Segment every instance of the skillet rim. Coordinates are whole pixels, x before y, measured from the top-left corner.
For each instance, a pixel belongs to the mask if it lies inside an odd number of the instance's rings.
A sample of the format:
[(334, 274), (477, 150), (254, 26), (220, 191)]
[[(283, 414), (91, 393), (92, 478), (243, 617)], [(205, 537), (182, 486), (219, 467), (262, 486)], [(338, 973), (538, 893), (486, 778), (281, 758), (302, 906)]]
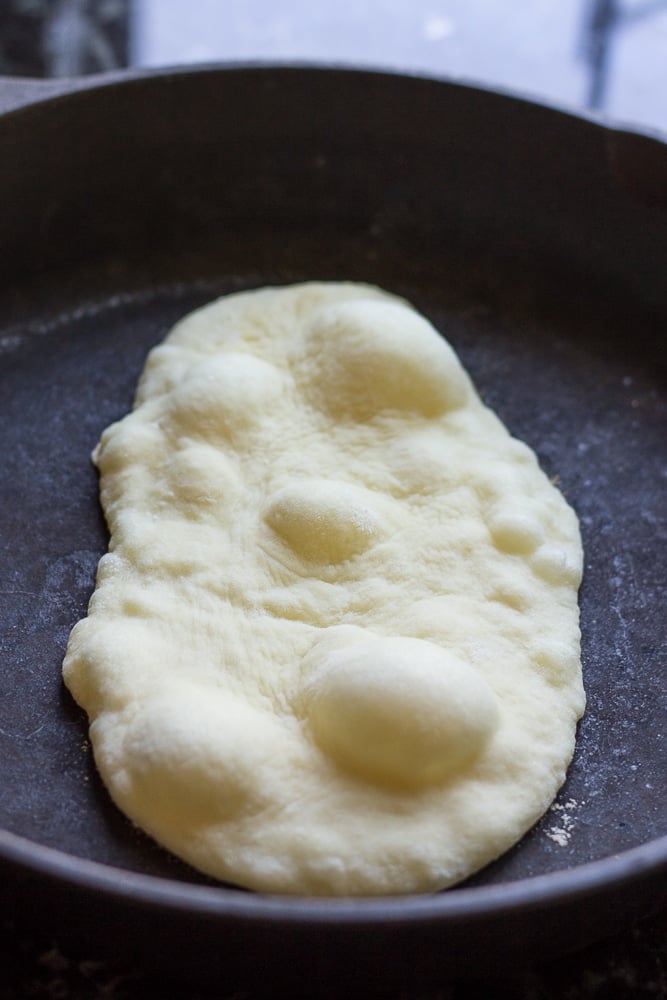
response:
[(364, 925), (430, 922), (448, 923), (468, 919), (518, 914), (559, 904), (567, 904), (634, 883), (647, 876), (667, 872), (667, 834), (630, 849), (601, 859), (557, 871), (487, 886), (453, 887), (433, 894), (366, 897), (311, 897), (255, 893), (227, 886), (206, 886), (137, 872), (78, 857), (0, 829), (0, 859), (33, 874), (43, 876), (72, 887), (107, 894), (125, 901), (140, 902), (169, 911), (242, 919), (246, 921), (277, 918), (290, 924), (357, 924)]
[(398, 69), (390, 66), (338, 61), (240, 59), (236, 60), (150, 66), (136, 66), (78, 77), (57, 78), (17, 77), (0, 74), (0, 120), (22, 113), (35, 106), (75, 98), (80, 94), (157, 79), (257, 71), (272, 73), (308, 72), (313, 74), (358, 76), (368, 78), (393, 78), (442, 85), (535, 108), (583, 122), (609, 135), (626, 134), (639, 136), (660, 146), (667, 146), (667, 128), (632, 122), (544, 96), (514, 89), (508, 86), (496, 86), (466, 75), (437, 74), (410, 68)]

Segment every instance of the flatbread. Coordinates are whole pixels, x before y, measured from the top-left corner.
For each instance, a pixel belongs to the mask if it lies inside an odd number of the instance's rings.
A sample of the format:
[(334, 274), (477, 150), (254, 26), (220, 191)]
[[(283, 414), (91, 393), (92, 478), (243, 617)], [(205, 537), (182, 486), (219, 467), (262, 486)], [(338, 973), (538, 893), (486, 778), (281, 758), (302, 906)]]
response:
[(580, 664), (577, 592), (583, 564), (577, 518), (527, 446), (514, 439), (481, 401), (449, 344), (409, 304), (372, 286), (310, 283), (230, 295), (187, 316), (148, 357), (132, 413), (106, 430), (94, 454), (111, 538), (87, 615), (72, 631), (63, 670), (68, 688), (88, 713), (96, 762), (114, 801), (138, 826), (193, 866), (222, 880), (269, 892), (326, 895), (407, 893), (440, 889), (468, 876), (514, 844), (549, 806), (565, 776), (584, 703)]

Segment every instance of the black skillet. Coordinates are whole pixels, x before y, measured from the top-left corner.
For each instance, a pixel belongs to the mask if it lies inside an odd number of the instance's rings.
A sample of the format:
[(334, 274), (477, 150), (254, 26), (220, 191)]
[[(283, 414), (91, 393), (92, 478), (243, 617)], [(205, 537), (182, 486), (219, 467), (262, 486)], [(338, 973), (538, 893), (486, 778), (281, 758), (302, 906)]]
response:
[[(663, 372), (667, 315), (667, 147), (663, 142), (501, 95), (446, 82), (356, 71), (239, 67), (179, 71), (55, 85), (4, 81), (0, 125), (0, 455), (2, 459), (0, 561), (0, 877), (11, 917), (52, 926), (97, 954), (121, 956), (134, 967), (233, 988), (349, 989), (354, 982), (379, 988), (434, 987), (450, 976), (488, 975), (582, 946), (666, 902), (667, 870), (665, 607), (666, 398)], [(84, 613), (106, 538), (89, 454), (103, 428), (126, 411), (145, 355), (176, 319), (197, 305), (229, 290), (310, 278), (369, 280), (408, 297), (451, 339), (485, 397), (517, 435), (529, 442), (579, 513), (587, 555), (581, 607), (588, 707), (570, 774), (556, 805), (515, 849), (461, 888), (423, 898), (339, 901), (270, 898), (212, 884), (160, 850), (113, 809), (96, 775), (86, 739), (86, 720), (60, 684), (60, 663), (70, 627)]]

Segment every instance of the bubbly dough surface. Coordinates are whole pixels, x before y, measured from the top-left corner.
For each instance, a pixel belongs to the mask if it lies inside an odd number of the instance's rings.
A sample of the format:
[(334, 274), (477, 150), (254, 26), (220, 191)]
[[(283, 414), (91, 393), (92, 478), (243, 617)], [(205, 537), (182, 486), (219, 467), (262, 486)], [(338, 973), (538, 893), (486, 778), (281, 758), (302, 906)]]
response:
[(111, 538), (86, 618), (72, 630), (63, 669), (67, 686), (89, 715), (96, 762), (113, 799), (135, 823), (192, 865), (221, 879), (263, 891), (325, 895), (406, 893), (438, 889), (463, 879), (511, 846), (545, 811), (563, 781), (584, 703), (580, 664), (577, 593), (583, 563), (577, 519), (526, 446), (516, 441), (481, 402), (449, 344), (409, 304), (369, 285), (312, 283), (229, 295), (186, 317), (148, 357), (132, 413), (106, 430), (94, 454)]

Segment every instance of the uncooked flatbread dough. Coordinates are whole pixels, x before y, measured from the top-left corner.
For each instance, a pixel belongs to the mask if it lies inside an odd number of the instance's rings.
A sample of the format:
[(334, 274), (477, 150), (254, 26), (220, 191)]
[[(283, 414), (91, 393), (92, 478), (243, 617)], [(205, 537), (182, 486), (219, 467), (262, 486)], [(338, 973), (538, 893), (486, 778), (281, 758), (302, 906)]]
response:
[(326, 895), (407, 893), (446, 887), (475, 871), (516, 842), (547, 808), (564, 778), (584, 702), (580, 668), (577, 593), (583, 563), (576, 517), (526, 446), (514, 439), (479, 399), (449, 344), (404, 301), (365, 285), (313, 283), (230, 295), (190, 315), (149, 355), (132, 413), (106, 430), (94, 455), (101, 474), (101, 498), (112, 537), (86, 618), (73, 629), (64, 665), (65, 683), (89, 715), (96, 762), (113, 799), (135, 823), (192, 865), (223, 880), (270, 892)]

